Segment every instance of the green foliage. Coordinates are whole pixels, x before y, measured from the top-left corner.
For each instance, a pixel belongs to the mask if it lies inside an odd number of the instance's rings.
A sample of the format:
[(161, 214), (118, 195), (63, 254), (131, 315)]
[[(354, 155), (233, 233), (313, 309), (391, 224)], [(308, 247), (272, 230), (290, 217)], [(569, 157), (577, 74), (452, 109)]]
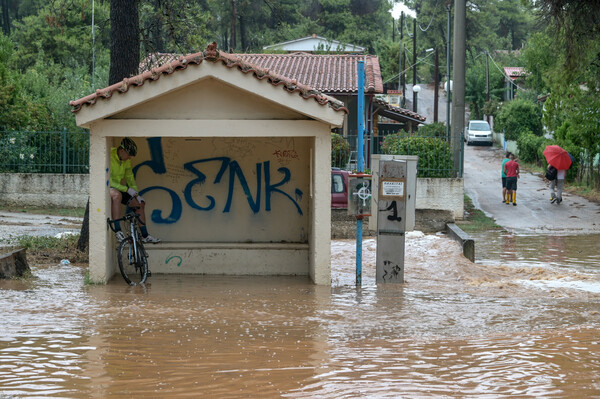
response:
[(395, 134), (391, 135), (387, 135), (383, 141), (382, 148), (384, 154), (403, 155), (418, 155), (418, 177), (451, 177), (453, 168), (452, 154), (448, 143), (444, 140), (436, 138), (424, 137), (406, 137), (401, 134)]
[(445, 138), (446, 136), (446, 124), (441, 122), (434, 122), (436, 123), (427, 124), (423, 125), (418, 128), (418, 135), (422, 137), (426, 137)]
[(519, 153), (519, 157), (523, 162), (534, 163), (540, 165), (545, 159), (543, 154), (544, 148), (552, 142), (542, 136), (536, 136), (530, 130), (526, 130), (521, 133), (517, 140), (517, 144)]
[(44, 250), (48, 249), (59, 250), (66, 250), (74, 248), (80, 235), (67, 235), (61, 238), (50, 236), (39, 236), (24, 235), (20, 236), (12, 236), (3, 241), (9, 242), (13, 245), (30, 250)]
[(345, 168), (348, 163), (350, 156), (350, 146), (348, 142), (345, 138), (338, 134), (331, 132), (331, 167)]
[[(0, 158), (3, 162), (0, 166), (0, 172), (15, 172), (30, 173), (38, 171), (35, 165), (39, 162), (36, 158), (38, 153), (38, 148), (34, 146), (27, 136), (4, 133), (0, 139)], [(15, 169), (13, 165), (19, 165)], [(2, 166), (7, 164), (6, 168)]]
[[(75, 68), (84, 65), (91, 69), (93, 51), (92, 46), (92, 2), (74, 2), (67, 0), (59, 0), (50, 3), (39, 9), (37, 13), (26, 17), (19, 21), (15, 21), (11, 38), (17, 46), (15, 65), (19, 70), (23, 71), (39, 62), (45, 65), (49, 63), (59, 64), (68, 68)], [(109, 31), (108, 27), (109, 13), (109, 2), (97, 2), (94, 9), (94, 21), (97, 26), (95, 30), (95, 43), (98, 49), (109, 49)]]
[(486, 81), (486, 76), (489, 72), (490, 101), (496, 100), (500, 100), (504, 91), (504, 77), (500, 71), (494, 67), (492, 61), (487, 62), (489, 66), (486, 67), (486, 62), (487, 52), (479, 53), (474, 56), (468, 57), (468, 66), (465, 76), (465, 99), (468, 103), (471, 114), (471, 119), (482, 120), (486, 103), (487, 92)]
[(541, 110), (535, 103), (521, 99), (515, 99), (504, 104), (498, 114), (496, 121), (496, 131), (505, 131), (505, 138), (508, 140), (517, 140), (520, 135), (527, 131), (531, 132), (537, 136), (541, 136), (543, 132), (541, 121)]

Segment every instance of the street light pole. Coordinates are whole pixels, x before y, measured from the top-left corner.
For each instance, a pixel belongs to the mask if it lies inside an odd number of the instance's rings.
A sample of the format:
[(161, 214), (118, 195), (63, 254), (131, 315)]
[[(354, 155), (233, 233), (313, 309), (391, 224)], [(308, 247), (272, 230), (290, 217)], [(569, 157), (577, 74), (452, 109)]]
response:
[(414, 106), (414, 112), (417, 113), (418, 105), (417, 107), (418, 99), (418, 94), (421, 90), (421, 87), (418, 85), (413, 85), (412, 92), (413, 90)]
[(434, 91), (434, 123), (438, 122), (438, 104), (439, 96), (438, 92), (439, 88), (439, 66), (438, 49), (436, 46), (435, 53), (435, 75), (434, 82), (435, 86)]

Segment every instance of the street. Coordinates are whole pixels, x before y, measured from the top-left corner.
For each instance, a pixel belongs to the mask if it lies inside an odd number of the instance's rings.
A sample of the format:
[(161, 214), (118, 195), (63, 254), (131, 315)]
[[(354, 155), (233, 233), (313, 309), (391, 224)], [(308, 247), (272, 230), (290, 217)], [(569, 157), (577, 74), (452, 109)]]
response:
[(507, 205), (501, 201), (502, 197), (501, 186), (501, 167), (504, 151), (495, 147), (481, 146), (469, 146), (465, 145), (464, 168), (464, 180), (465, 194), (469, 196), (477, 208), (482, 210), (498, 224), (514, 234), (585, 234), (600, 233), (600, 206), (581, 197), (563, 192), (563, 203), (559, 205), (549, 203), (550, 195), (548, 185), (540, 175), (521, 170), (516, 199), (518, 206)]

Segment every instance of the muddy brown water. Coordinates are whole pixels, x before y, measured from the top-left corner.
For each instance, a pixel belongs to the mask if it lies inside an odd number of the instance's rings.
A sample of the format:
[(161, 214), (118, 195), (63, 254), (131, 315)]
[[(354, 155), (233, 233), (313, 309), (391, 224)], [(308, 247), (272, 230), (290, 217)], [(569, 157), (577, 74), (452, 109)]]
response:
[(597, 244), (575, 246), (570, 238), (546, 241), (545, 251), (517, 237), (485, 236), (490, 243), (485, 252), (479, 248), (475, 265), (463, 258), (457, 244), (443, 235), (412, 235), (406, 238), (406, 285), (375, 285), (375, 239), (366, 239), (363, 245), (363, 288), (355, 287), (354, 241), (332, 242), (332, 287), (313, 286), (305, 277), (152, 276), (146, 287), (127, 287), (119, 275), (106, 286), (87, 286), (83, 284), (84, 269), (76, 265), (33, 267), (34, 281), (0, 281), (0, 398), (86, 398), (285, 397), (289, 398), (508, 397), (600, 397), (600, 289), (600, 274)]

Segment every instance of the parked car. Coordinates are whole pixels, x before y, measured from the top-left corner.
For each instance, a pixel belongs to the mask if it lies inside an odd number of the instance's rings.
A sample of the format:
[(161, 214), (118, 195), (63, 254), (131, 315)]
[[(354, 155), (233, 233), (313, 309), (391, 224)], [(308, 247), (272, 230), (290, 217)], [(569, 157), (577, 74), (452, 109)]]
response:
[(350, 172), (336, 168), (331, 167), (331, 208), (347, 208), (348, 200), (348, 190), (349, 176)]
[(488, 122), (483, 120), (473, 120), (469, 122), (469, 123), (465, 138), (467, 145), (478, 143), (487, 144), (491, 146), (493, 143), (493, 135), (492, 131)]

